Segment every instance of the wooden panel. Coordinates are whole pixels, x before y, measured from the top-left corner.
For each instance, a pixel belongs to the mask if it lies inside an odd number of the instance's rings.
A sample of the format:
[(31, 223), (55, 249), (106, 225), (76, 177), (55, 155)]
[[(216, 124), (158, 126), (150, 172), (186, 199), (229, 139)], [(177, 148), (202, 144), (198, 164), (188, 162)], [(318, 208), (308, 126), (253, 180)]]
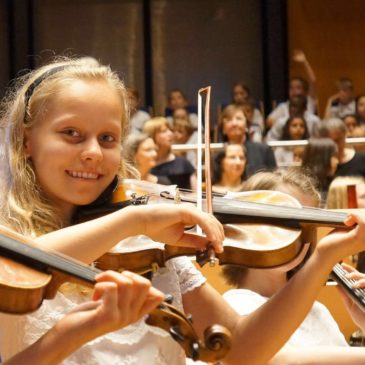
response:
[[(288, 22), (289, 54), (292, 54), (293, 49), (303, 49), (312, 65), (317, 76), (318, 84), (318, 92), (321, 112), (322, 114), (328, 97), (336, 93), (335, 81), (340, 77), (349, 77), (353, 79), (356, 94), (365, 93), (365, 76), (364, 72), (365, 56), (363, 49), (363, 39), (365, 31), (364, 15), (365, 11), (365, 2), (360, 0), (320, 0), (289, 0), (288, 5)], [(301, 68), (291, 60), (290, 65), (290, 75), (303, 75)]]

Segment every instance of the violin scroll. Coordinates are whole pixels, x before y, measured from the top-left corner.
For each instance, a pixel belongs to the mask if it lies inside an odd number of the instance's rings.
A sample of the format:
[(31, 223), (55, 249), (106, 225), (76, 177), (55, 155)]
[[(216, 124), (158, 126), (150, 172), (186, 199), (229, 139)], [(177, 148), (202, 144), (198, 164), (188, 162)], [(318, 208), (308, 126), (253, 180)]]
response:
[(231, 345), (231, 334), (228, 329), (220, 325), (214, 325), (207, 328), (204, 333), (204, 341), (200, 340), (191, 323), (191, 317), (187, 316), (177, 309), (165, 301), (162, 304), (149, 314), (145, 322), (150, 325), (156, 326), (165, 329), (180, 346), (184, 349), (186, 356), (195, 360), (199, 360), (207, 362), (215, 362), (224, 358), (230, 349)]

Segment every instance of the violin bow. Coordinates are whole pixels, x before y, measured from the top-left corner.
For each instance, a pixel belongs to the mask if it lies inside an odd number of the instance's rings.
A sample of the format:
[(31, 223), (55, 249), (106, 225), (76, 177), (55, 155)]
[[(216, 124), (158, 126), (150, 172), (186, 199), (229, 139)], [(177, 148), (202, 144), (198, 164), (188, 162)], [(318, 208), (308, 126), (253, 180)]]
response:
[[(203, 114), (203, 98), (205, 95), (204, 120), (204, 160), (206, 201), (206, 210), (209, 214), (213, 214), (212, 194), (211, 173), (211, 164), (210, 141), (210, 111), (211, 85), (198, 90), (198, 131), (197, 176), (197, 208), (201, 210), (203, 209), (202, 172), (202, 136)], [(208, 247), (208, 254), (210, 266), (214, 266), (215, 262), (215, 254), (212, 247)], [(199, 226), (197, 229), (197, 234), (202, 234), (202, 230)]]

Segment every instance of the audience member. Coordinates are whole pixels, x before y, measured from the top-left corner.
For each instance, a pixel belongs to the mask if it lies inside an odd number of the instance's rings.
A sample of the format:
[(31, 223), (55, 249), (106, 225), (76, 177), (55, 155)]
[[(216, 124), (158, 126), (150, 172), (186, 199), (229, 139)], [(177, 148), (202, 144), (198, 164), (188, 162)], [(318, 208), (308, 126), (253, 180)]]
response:
[[(308, 81), (300, 77), (295, 77), (291, 78), (289, 85), (289, 100), (287, 101), (279, 104), (268, 116), (266, 120), (266, 124), (267, 128), (271, 128), (277, 121), (278, 119), (283, 118), (287, 119), (290, 115), (289, 114), (289, 101), (292, 98), (296, 96), (304, 96), (307, 100), (306, 107), (306, 111), (310, 114), (316, 114), (317, 108), (316, 90), (315, 89), (316, 78), (314, 72), (305, 55), (303, 51), (299, 50), (295, 50), (293, 54), (293, 60), (303, 65)], [(308, 122), (307, 116), (306, 118), (307, 122)]]
[(253, 98), (249, 98), (242, 103), (242, 108), (245, 115), (247, 121), (248, 129), (249, 139), (254, 142), (262, 142), (265, 129), (264, 120), (260, 112), (255, 108), (255, 104)]
[(273, 126), (268, 132), (266, 137), (266, 141), (272, 141), (279, 140), (282, 134), (283, 128), (287, 121), (291, 117), (302, 117), (305, 119), (308, 129), (309, 135), (311, 136), (315, 135), (317, 129), (320, 122), (320, 119), (316, 115), (309, 113), (306, 109), (307, 99), (302, 96), (292, 96), (289, 101), (289, 111), (288, 116), (277, 119), (276, 123)]
[(223, 111), (221, 117), (220, 126), (222, 133), (224, 142), (227, 142), (233, 144), (242, 144), (245, 146), (247, 154), (247, 163), (245, 176), (249, 176), (261, 169), (271, 169), (276, 167), (276, 161), (273, 152), (270, 147), (265, 144), (253, 142), (249, 140), (247, 132), (247, 124), (245, 116), (241, 107), (234, 105), (228, 105)]
[(152, 117), (145, 111), (141, 109), (140, 108), (140, 98), (138, 90), (134, 88), (129, 88), (127, 89), (130, 107), (130, 125), (131, 133), (138, 133), (142, 132), (143, 127), (144, 123), (148, 120)]
[(147, 181), (167, 185), (171, 184), (170, 180), (164, 176), (156, 176), (151, 173), (151, 169), (155, 167), (157, 163), (157, 147), (152, 138), (146, 134), (142, 133), (138, 134), (130, 134), (125, 143), (124, 150), (124, 155), (126, 160), (137, 168), (141, 179)]
[(195, 189), (196, 183), (195, 169), (186, 158), (177, 156), (172, 151), (173, 133), (165, 117), (156, 117), (146, 122), (143, 131), (145, 133), (153, 139), (158, 148), (157, 160), (157, 164), (151, 171), (151, 173), (157, 176), (163, 176), (168, 178), (172, 184), (176, 184), (178, 187), (188, 189)]
[(328, 137), (332, 139), (337, 145), (338, 149), (338, 155), (339, 163), (336, 172), (336, 176), (361, 176), (365, 177), (365, 154), (358, 152), (352, 148), (346, 147), (346, 135), (347, 131), (346, 126), (341, 119), (331, 118), (321, 123), (319, 130), (319, 135), (322, 137)]
[(361, 94), (357, 96), (356, 101), (356, 113), (358, 120), (361, 125), (365, 124), (365, 94)]
[(348, 114), (343, 117), (342, 116), (342, 121), (345, 123), (347, 131), (346, 136), (347, 138), (356, 137), (358, 133), (357, 130), (359, 126), (359, 124), (358, 119), (356, 114)]
[(246, 163), (246, 152), (243, 144), (226, 144), (224, 150), (215, 155), (213, 167), (213, 176), (212, 180), (213, 186), (213, 191), (224, 193), (228, 191), (242, 191), (242, 182), (244, 178)]
[[(309, 138), (309, 134), (307, 125), (305, 119), (302, 117), (293, 117), (288, 119), (283, 129), (282, 134), (280, 140), (285, 141), (303, 140)], [(274, 151), (276, 161), (278, 165), (292, 165), (294, 162), (294, 152), (293, 147), (277, 147)]]
[(189, 104), (187, 99), (183, 92), (179, 89), (175, 89), (171, 90), (168, 96), (168, 106), (165, 113), (166, 117), (172, 117), (176, 109), (180, 109), (182, 108), (187, 110), (189, 115), (189, 118), (194, 128), (197, 128), (198, 124), (198, 118), (196, 110), (196, 108), (190, 105)]
[(326, 119), (331, 118), (342, 118), (348, 114), (354, 114), (356, 110), (356, 105), (353, 90), (353, 83), (351, 79), (343, 77), (337, 80), (336, 84), (338, 92), (330, 97), (327, 102), (324, 118)]

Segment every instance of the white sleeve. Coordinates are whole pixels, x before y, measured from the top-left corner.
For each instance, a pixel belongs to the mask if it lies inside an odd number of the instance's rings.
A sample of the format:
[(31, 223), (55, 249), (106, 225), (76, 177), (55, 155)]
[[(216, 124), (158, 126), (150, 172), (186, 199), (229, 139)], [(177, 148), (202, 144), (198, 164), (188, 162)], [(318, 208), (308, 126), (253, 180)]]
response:
[(181, 294), (184, 294), (191, 291), (205, 283), (206, 279), (199, 270), (195, 267), (190, 258), (183, 256), (185, 257), (179, 257), (168, 261), (168, 265), (171, 265), (174, 269), (178, 277)]

